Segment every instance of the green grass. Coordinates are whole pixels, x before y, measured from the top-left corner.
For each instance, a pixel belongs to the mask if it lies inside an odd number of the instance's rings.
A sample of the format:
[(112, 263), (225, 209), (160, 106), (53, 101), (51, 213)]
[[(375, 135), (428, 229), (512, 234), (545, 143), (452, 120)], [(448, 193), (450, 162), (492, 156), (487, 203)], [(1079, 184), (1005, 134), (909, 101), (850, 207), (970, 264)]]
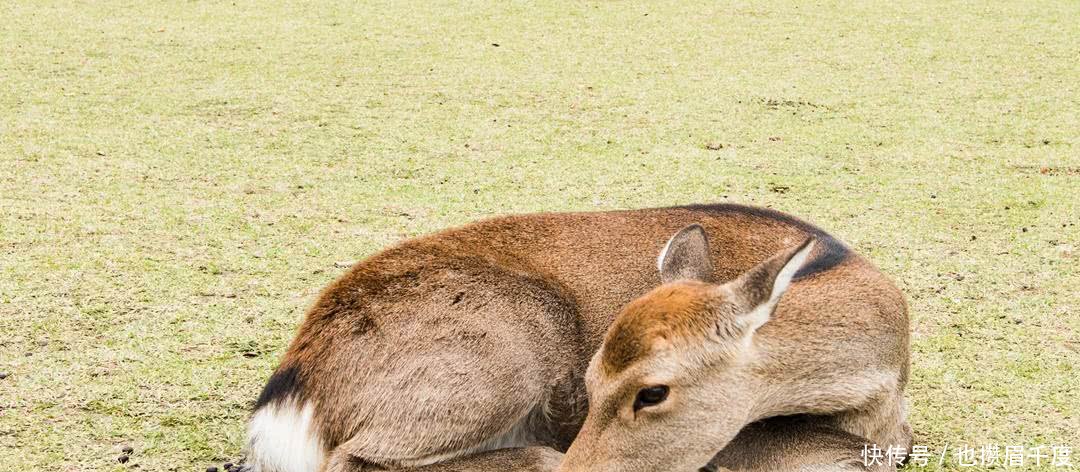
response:
[[(0, 370), (11, 375), (0, 383), (0, 470), (195, 470), (239, 456), (247, 410), (318, 290), (345, 270), (334, 263), (355, 260), (399, 239), (501, 213), (628, 208), (723, 200), (765, 205), (807, 217), (849, 242), (895, 278), (910, 299), (914, 350), (909, 395), (917, 441), (935, 451), (961, 444), (1071, 445), (1080, 467), (1080, 134), (1080, 2), (738, 2), (561, 2), (557, 3), (229, 2), (16, 1), (0, 3)], [(122, 443), (137, 448), (127, 467), (114, 462)]]

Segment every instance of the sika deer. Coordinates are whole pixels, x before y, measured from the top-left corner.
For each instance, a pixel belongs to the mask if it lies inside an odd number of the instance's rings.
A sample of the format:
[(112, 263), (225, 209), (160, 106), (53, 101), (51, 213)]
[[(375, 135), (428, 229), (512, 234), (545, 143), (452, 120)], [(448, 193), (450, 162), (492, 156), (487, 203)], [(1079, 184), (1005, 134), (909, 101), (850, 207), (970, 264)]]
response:
[[(908, 365), (908, 322), (903, 296), (875, 267), (819, 228), (777, 211), (734, 205), (707, 205), (612, 212), (521, 215), (496, 218), (406, 241), (363, 260), (322, 292), (259, 398), (249, 428), (249, 463), (260, 472), (349, 471), (419, 467), (457, 459), (495, 460), (468, 470), (506, 470), (506, 459), (550, 469), (558, 455), (552, 451), (533, 448), (478, 454), (513, 447), (543, 446), (564, 452), (578, 436), (562, 465), (564, 470), (617, 471), (696, 470), (709, 462), (744, 425), (767, 416), (802, 413), (826, 414), (833, 425), (880, 445), (909, 446), (902, 396)], [(767, 281), (792, 280), (789, 293), (780, 299), (783, 288)], [(652, 257), (664, 249), (659, 273)], [(814, 237), (814, 249), (799, 243)], [(662, 395), (648, 389), (666, 385)]]

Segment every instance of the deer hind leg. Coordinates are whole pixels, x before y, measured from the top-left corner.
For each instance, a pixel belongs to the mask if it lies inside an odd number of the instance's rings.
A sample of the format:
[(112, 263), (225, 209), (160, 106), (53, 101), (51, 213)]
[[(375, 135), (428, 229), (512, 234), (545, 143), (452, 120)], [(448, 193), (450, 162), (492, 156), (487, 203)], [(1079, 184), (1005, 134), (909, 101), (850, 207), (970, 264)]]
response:
[(490, 451), (441, 463), (409, 470), (417, 472), (552, 472), (556, 470), (562, 459), (563, 454), (551, 448), (539, 446), (534, 447), (512, 448)]
[[(478, 464), (471, 470), (484, 471), (482, 464), (496, 464), (512, 459), (522, 462), (529, 458), (541, 458), (537, 453), (526, 451), (520, 454), (481, 454), (493, 450), (546, 444), (549, 439), (543, 434), (548, 427), (546, 400), (548, 387), (528, 356), (479, 359), (467, 348), (449, 348), (439, 354), (449, 367), (429, 373), (428, 379), (412, 373), (424, 371), (422, 364), (431, 362), (428, 358), (398, 359), (397, 371), (385, 377), (369, 380), (368, 387), (385, 393), (380, 395), (361, 395), (362, 399), (378, 399), (376, 414), (365, 418), (350, 438), (333, 449), (321, 469), (325, 472), (354, 472), (376, 470), (458, 470), (452, 469), (427, 468), (434, 464), (458, 461), (462, 458), (480, 454), (464, 464)], [(395, 379), (414, 378), (416, 383), (408, 389), (398, 389)]]
[[(557, 425), (573, 420), (559, 406), (563, 385), (575, 385), (578, 356), (565, 354), (573, 349), (576, 308), (544, 279), (495, 266), (480, 266), (465, 260), (454, 270), (419, 278), (437, 280), (380, 302), (387, 307), (409, 301), (402, 314), (354, 343), (339, 342), (330, 347), (341, 351), (337, 358), (355, 360), (335, 363), (326, 375), (337, 380), (326, 383), (341, 394), (323, 403), (322, 423), (334, 445), (320, 470), (324, 472), (349, 472), (420, 468), (505, 448), (558, 445), (553, 431)], [(508, 452), (477, 458), (477, 464), (496, 463)]]
[[(495, 414), (483, 414), (470, 418), (459, 413), (466, 408), (452, 396), (446, 396), (436, 403), (436, 407), (420, 412), (402, 411), (395, 415), (399, 421), (359, 432), (351, 439), (333, 449), (320, 470), (324, 472), (363, 472), (379, 470), (411, 470), (433, 472), (520, 470), (504, 468), (508, 464), (514, 464), (524, 471), (551, 471), (562, 455), (547, 447), (536, 446), (548, 442), (534, 433), (544, 430), (546, 420), (543, 405), (531, 405), (527, 395), (518, 398), (504, 397), (501, 405), (489, 405)], [(473, 402), (485, 403), (477, 391), (472, 393)], [(514, 403), (522, 407), (523, 414), (514, 414)], [(471, 408), (481, 411), (490, 409), (474, 403)]]
[(366, 465), (346, 454), (332, 456), (325, 472), (344, 472), (394, 470), (413, 472), (554, 472), (561, 461), (563, 454), (549, 447), (533, 446), (518, 448), (509, 448), (483, 452), (438, 463), (419, 467), (395, 469), (385, 469), (370, 465)]

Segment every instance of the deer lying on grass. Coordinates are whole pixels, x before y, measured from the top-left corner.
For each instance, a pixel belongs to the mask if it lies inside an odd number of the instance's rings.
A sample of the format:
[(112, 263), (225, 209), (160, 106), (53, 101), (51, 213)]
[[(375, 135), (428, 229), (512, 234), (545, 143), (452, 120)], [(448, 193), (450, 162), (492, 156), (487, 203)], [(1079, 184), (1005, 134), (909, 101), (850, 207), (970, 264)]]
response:
[[(417, 468), (498, 449), (543, 446), (568, 453), (558, 466), (560, 471), (695, 471), (710, 462), (746, 424), (771, 416), (798, 414), (829, 415), (829, 424), (882, 447), (911, 445), (902, 392), (908, 376), (908, 320), (903, 295), (873, 265), (818, 228), (776, 211), (735, 205), (704, 205), (627, 211), (525, 215), (496, 218), (400, 243), (359, 263), (321, 293), (258, 400), (249, 427), (249, 464), (260, 472), (331, 472)], [(548, 465), (554, 451), (525, 457)], [(478, 463), (471, 470), (507, 470)], [(475, 457), (512, 457), (513, 451)], [(659, 253), (659, 274), (651, 256)]]

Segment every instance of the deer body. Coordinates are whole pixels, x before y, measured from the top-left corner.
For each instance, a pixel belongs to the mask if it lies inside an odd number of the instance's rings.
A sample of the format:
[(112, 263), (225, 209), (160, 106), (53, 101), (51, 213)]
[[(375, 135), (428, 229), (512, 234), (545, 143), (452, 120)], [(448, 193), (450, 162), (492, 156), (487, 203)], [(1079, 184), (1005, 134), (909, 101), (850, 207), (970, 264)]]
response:
[[(688, 225), (699, 224), (711, 242), (705, 250), (710, 280), (734, 280), (771, 256), (812, 237), (818, 242), (800, 266), (791, 289), (754, 336), (753, 357), (739, 373), (744, 389), (725, 398), (744, 402), (723, 416), (725, 431), (704, 434), (714, 445), (695, 445), (693, 471), (704, 465), (744, 425), (769, 416), (803, 413), (830, 415), (836, 427), (883, 445), (908, 446), (901, 393), (908, 374), (907, 309), (899, 290), (871, 264), (817, 228), (777, 211), (733, 205), (707, 205), (628, 211), (524, 215), (496, 218), (404, 242), (362, 261), (322, 292), (257, 402), (249, 431), (249, 460), (255, 469), (266, 472), (304, 472), (421, 467), (483, 452), (515, 447), (544, 446), (565, 452), (580, 431), (586, 441), (570, 450), (565, 470), (651, 470), (645, 461), (632, 465), (635, 453), (618, 460), (606, 454), (624, 451), (601, 446), (589, 404), (586, 376), (612, 338), (608, 330), (623, 307), (662, 284), (654, 256), (662, 251), (672, 255), (670, 236)], [(702, 268), (675, 257), (667, 271), (694, 274)]]

